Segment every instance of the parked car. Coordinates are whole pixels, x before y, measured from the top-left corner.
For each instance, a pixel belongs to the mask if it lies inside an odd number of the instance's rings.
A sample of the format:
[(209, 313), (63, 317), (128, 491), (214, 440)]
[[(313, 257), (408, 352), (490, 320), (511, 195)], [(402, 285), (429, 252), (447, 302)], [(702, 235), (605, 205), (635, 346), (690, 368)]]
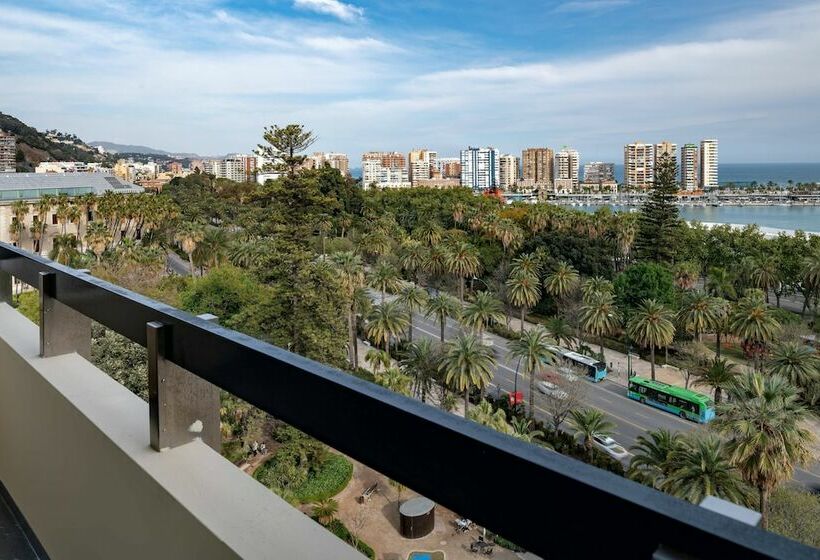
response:
[(568, 394), (564, 391), (551, 382), (542, 380), (536, 383), (536, 387), (538, 391), (547, 396), (558, 399), (563, 400), (568, 398)]
[(608, 436), (594, 435), (593, 438), (593, 445), (614, 459), (621, 461), (629, 456), (629, 452), (612, 438)]

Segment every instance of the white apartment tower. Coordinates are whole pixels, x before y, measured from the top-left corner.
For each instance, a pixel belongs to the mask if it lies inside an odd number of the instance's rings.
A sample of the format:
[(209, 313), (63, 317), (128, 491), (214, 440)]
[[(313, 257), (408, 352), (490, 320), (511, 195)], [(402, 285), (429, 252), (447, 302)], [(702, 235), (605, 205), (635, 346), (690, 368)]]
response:
[(682, 190), (689, 191), (693, 191), (697, 190), (699, 185), (698, 152), (698, 146), (694, 144), (684, 144), (680, 150), (680, 181)]
[(565, 147), (555, 154), (556, 175), (555, 184), (556, 190), (565, 192), (569, 191), (571, 192), (577, 190), (579, 183), (579, 155), (577, 150)]
[(416, 186), (419, 180), (424, 180), (432, 178), (434, 174), (438, 169), (437, 164), (438, 152), (425, 149), (416, 149), (409, 152), (408, 156), (409, 174), (409, 179), (412, 185)]
[(627, 189), (638, 189), (643, 190), (652, 188), (654, 180), (655, 148), (653, 144), (635, 142), (624, 146), (624, 181)]
[(519, 166), (520, 162), (519, 158), (511, 154), (504, 154), (499, 157), (499, 184), (501, 188), (507, 190), (515, 187), (519, 179)]
[(403, 153), (395, 152), (367, 152), (362, 155), (362, 185), (366, 189), (375, 184), (378, 188), (405, 188), (411, 186), (405, 157)]
[(718, 139), (706, 139), (701, 141), (700, 146), (700, 183), (702, 189), (710, 189), (719, 187), (718, 176)]
[(16, 172), (16, 137), (10, 134), (7, 134), (0, 130), (0, 173), (12, 173)]
[(475, 190), (486, 190), (490, 188), (498, 187), (500, 182), (499, 153), (497, 149), (491, 147), (483, 148), (468, 147), (467, 149), (461, 151), (461, 182), (462, 186), (471, 188)]

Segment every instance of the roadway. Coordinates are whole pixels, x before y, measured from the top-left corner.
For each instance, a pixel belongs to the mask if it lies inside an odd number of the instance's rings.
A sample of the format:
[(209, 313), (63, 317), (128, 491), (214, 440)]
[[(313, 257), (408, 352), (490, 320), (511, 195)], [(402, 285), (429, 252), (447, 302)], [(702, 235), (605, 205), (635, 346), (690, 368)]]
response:
[[(702, 426), (632, 400), (626, 396), (626, 389), (624, 385), (608, 378), (598, 383), (584, 380), (587, 385), (583, 400), (585, 404), (603, 411), (614, 424), (613, 438), (627, 449), (635, 444), (637, 437), (649, 430), (663, 428), (673, 431), (686, 432), (696, 429)], [(498, 361), (491, 389), (507, 393), (513, 391), (515, 387), (517, 360), (511, 357), (507, 350), (507, 340), (492, 333), (486, 333), (484, 338), (493, 342), (492, 347)], [(436, 320), (417, 313), (413, 317), (414, 337), (427, 337), (438, 341), (440, 336), (440, 328)], [(815, 462), (806, 469), (797, 469), (794, 479), (804, 485), (816, 491), (820, 491), (820, 464)], [(536, 418), (547, 422), (551, 421), (550, 414), (544, 407), (546, 397), (536, 390), (535, 402)], [(454, 338), (463, 330), (458, 322), (448, 318), (445, 328), (445, 341)], [(524, 402), (529, 403), (529, 379), (519, 374), (517, 387), (524, 395)]]

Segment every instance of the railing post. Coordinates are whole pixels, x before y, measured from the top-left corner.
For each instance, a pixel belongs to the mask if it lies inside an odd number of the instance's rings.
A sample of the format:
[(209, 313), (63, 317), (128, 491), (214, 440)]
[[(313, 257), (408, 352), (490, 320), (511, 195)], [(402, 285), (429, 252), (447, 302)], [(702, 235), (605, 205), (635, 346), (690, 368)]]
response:
[(40, 356), (46, 358), (75, 352), (90, 361), (91, 355), (91, 319), (74, 310), (56, 299), (56, 274), (52, 272), (41, 272), (39, 277), (40, 307)]
[[(171, 354), (172, 326), (158, 322), (149, 322), (147, 326), (148, 373), (149, 381), (149, 422), (151, 447), (158, 451), (179, 446), (199, 438), (217, 452), (221, 452), (220, 409), (220, 395), (218, 387), (165, 359)], [(203, 314), (202, 319), (216, 321), (216, 316)]]
[(4, 271), (0, 270), (0, 302), (4, 302), (10, 305), (13, 303), (13, 297), (12, 276)]

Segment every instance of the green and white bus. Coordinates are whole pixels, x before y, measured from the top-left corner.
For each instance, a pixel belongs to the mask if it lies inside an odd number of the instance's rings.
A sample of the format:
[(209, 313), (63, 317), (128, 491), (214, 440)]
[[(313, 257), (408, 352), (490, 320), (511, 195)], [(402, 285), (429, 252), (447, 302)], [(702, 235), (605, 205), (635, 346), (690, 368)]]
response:
[(628, 394), (629, 398), (655, 407), (677, 415), (682, 418), (702, 423), (706, 423), (713, 419), (715, 415), (713, 402), (708, 396), (679, 387), (661, 382), (634, 376), (629, 379)]

